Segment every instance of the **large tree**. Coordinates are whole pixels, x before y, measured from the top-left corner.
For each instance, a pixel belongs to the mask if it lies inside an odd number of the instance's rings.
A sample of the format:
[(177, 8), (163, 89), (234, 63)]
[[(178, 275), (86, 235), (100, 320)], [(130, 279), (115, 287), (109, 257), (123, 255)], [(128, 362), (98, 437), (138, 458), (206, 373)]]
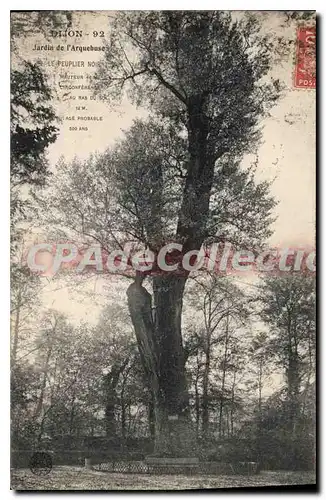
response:
[[(181, 12), (123, 12), (116, 16), (104, 56), (95, 79), (96, 90), (102, 98), (113, 102), (122, 97), (126, 89), (135, 101), (151, 110), (153, 116), (146, 122), (136, 121), (122, 141), (100, 158), (93, 157), (83, 163), (76, 160), (69, 166), (61, 164), (57, 192), (51, 200), (52, 207), (61, 204), (60, 226), (67, 225), (85, 238), (89, 236), (107, 247), (130, 240), (156, 254), (164, 243), (172, 241), (182, 244), (184, 253), (190, 250), (199, 250), (202, 244), (219, 240), (255, 247), (270, 235), (271, 213), (274, 203), (269, 194), (269, 183), (255, 183), (254, 169), (241, 166), (242, 155), (255, 152), (261, 135), (257, 124), (278, 97), (278, 83), (268, 78), (271, 47), (254, 15), (248, 15), (237, 21), (228, 13), (214, 11), (206, 12)], [(183, 295), (189, 272), (179, 274), (169, 273), (152, 276), (152, 296), (144, 286), (144, 275), (139, 272), (127, 291), (129, 308), (139, 346), (142, 362), (156, 405), (156, 453), (187, 454), (192, 446), (184, 353), (181, 329)]]
[[(228, 220), (225, 213), (219, 211), (223, 196), (222, 181), (223, 176), (229, 177), (238, 158), (253, 148), (258, 138), (257, 124), (266, 109), (277, 97), (275, 86), (261, 83), (261, 78), (269, 72), (270, 47), (267, 41), (259, 32), (259, 25), (253, 15), (238, 22), (233, 20), (231, 14), (214, 11), (206, 12), (182, 12), (152, 12), (124, 13), (117, 15), (98, 76), (97, 89), (103, 98), (110, 100), (120, 97), (127, 85), (137, 102), (149, 104), (172, 129), (171, 142), (184, 141), (183, 154), (174, 160), (180, 168), (180, 196), (175, 215), (174, 240), (183, 244), (183, 251), (198, 250), (207, 239), (225, 230), (225, 237), (232, 237), (234, 227), (247, 236), (249, 227), (248, 192), (243, 195), (239, 204), (235, 193), (229, 193), (227, 203), (234, 206), (234, 218)], [(178, 277), (171, 275), (153, 278), (154, 303), (156, 312), (154, 325), (146, 322), (142, 313), (149, 299), (140, 279), (130, 286), (128, 293), (130, 311), (138, 338), (154, 339), (148, 342), (147, 362), (151, 358), (151, 372), (156, 371), (155, 382), (158, 391), (157, 406), (163, 410), (158, 419), (165, 422), (168, 414), (176, 414), (182, 420), (187, 419), (188, 397), (185, 377), (181, 330), (182, 299), (187, 276)], [(147, 196), (151, 203), (149, 228), (146, 234), (148, 247), (157, 251), (157, 243), (165, 239), (161, 231), (164, 206), (160, 186), (166, 178), (162, 163), (150, 157), (147, 179), (152, 186), (153, 197)], [(256, 236), (266, 236), (268, 212), (272, 205), (256, 192), (255, 200), (262, 210), (267, 207)], [(242, 177), (235, 190), (245, 192), (248, 178)], [(155, 229), (155, 237), (151, 233), (152, 225)], [(138, 171), (145, 167), (138, 164)]]

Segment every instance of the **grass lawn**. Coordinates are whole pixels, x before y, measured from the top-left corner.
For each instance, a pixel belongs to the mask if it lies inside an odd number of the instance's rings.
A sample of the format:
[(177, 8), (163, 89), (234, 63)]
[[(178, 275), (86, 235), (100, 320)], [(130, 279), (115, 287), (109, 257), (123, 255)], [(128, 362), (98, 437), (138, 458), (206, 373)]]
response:
[(28, 469), (13, 469), (11, 473), (11, 489), (16, 490), (175, 490), (243, 487), (315, 484), (315, 472), (305, 472), (263, 471), (257, 476), (233, 476), (229, 475), (209, 476), (158, 475), (110, 473), (94, 471), (72, 466), (58, 466), (53, 468), (47, 476), (41, 477), (35, 475)]

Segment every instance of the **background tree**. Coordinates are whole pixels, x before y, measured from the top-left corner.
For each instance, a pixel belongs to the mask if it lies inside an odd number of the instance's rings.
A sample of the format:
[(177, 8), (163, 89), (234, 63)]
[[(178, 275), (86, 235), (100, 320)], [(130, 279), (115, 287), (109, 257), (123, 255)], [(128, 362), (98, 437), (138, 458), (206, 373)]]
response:
[(37, 275), (33, 274), (24, 262), (23, 248), (20, 248), (20, 255), (16, 253), (18, 259), (11, 262), (11, 300), (10, 304), (11, 336), (12, 340), (11, 347), (11, 365), (13, 366), (16, 360), (18, 352), (22, 353), (27, 347), (26, 342), (31, 334), (31, 321), (39, 303), (40, 279)]
[(272, 357), (270, 353), (269, 339), (267, 333), (262, 331), (259, 331), (252, 340), (252, 342), (249, 350), (251, 366), (251, 371), (253, 375), (253, 379), (250, 385), (255, 392), (255, 400), (253, 403), (255, 409), (253, 417), (256, 422), (257, 432), (257, 458), (260, 463), (263, 450), (262, 443), (262, 432), (263, 434), (262, 424), (264, 408), (264, 402), (263, 391), (267, 378), (271, 371), (271, 365)]
[(52, 94), (40, 65), (26, 61), (20, 61), (19, 64), (13, 65), (11, 71), (11, 198), (10, 202), (11, 220), (11, 254), (12, 258), (11, 273), (11, 308), (12, 338), (11, 361), (15, 363), (19, 342), (30, 333), (27, 324), (36, 305), (40, 290), (40, 277), (32, 275), (25, 262), (24, 245), (30, 234), (27, 225), (33, 213), (31, 208), (30, 187), (44, 185), (48, 173), (48, 162), (46, 158), (46, 151), (48, 146), (56, 140), (58, 129), (55, 124), (57, 118), (51, 102)]
[(32, 214), (29, 187), (43, 185), (49, 173), (46, 152), (48, 146), (56, 140), (58, 129), (55, 125), (57, 118), (52, 103), (52, 93), (44, 73), (39, 64), (23, 60), (15, 53), (17, 36), (26, 36), (23, 28), (30, 19), (26, 13), (12, 14), (11, 33), (12, 49), (14, 54), (11, 72), (11, 198), (10, 202), (11, 218), (11, 251), (12, 255), (11, 276), (11, 308), (12, 342), (11, 357), (12, 367), (16, 360), (18, 350), (23, 339), (28, 337), (31, 333), (29, 322), (33, 311), (38, 302), (40, 287), (40, 280), (38, 276), (32, 274), (24, 262), (24, 239), (28, 239), (29, 229), (27, 223)]
[(286, 382), (286, 397), (283, 404), (282, 412), (285, 422), (286, 441), (289, 447), (288, 451), (291, 463), (296, 463), (296, 454), (301, 445), (303, 408), (301, 391), (308, 388), (304, 383), (305, 377), (308, 376), (309, 382), (311, 372), (309, 368), (315, 352), (315, 278), (304, 274), (291, 273), (284, 276), (268, 277), (264, 280), (261, 291), (260, 300), (262, 304), (261, 316), (272, 330), (269, 342), (269, 353), (283, 369)]
[[(116, 437), (116, 432), (118, 395), (117, 392), (119, 382), (123, 378), (122, 387), (120, 394), (120, 399), (122, 406), (122, 415), (125, 408), (124, 396), (126, 380), (124, 376), (129, 373), (135, 361), (135, 343), (132, 338), (131, 325), (126, 311), (120, 305), (112, 305), (107, 307), (103, 310), (98, 324), (94, 333), (97, 337), (98, 347), (100, 348), (99, 355), (107, 354), (108, 360), (102, 358), (98, 361), (104, 366), (105, 373), (103, 375), (103, 387), (105, 407), (106, 433), (108, 437)], [(122, 418), (122, 425), (124, 428), (125, 418)]]
[[(46, 178), (49, 174), (46, 153), (47, 147), (56, 140), (58, 133), (57, 123), (58, 119), (52, 104), (53, 95), (44, 71), (39, 62), (33, 62), (22, 59), (16, 50), (16, 43), (17, 37), (26, 35), (24, 27), (30, 26), (31, 17), (26, 13), (12, 13), (11, 20), (11, 38), (13, 55), (11, 67), (11, 119), (10, 123), (11, 147), (11, 168), (10, 172), (11, 196), (10, 206), (11, 214), (11, 233), (12, 251), (15, 251), (21, 235), (21, 222), (26, 222), (27, 216), (31, 211), (29, 187), (44, 185)], [(43, 13), (44, 19), (51, 18), (50, 14)]]
[(266, 278), (262, 287), (262, 293), (260, 299), (263, 305), (262, 310), (262, 318), (271, 325), (274, 331), (270, 340), (270, 351), (282, 365), (284, 369), (287, 383), (289, 422), (290, 430), (294, 432), (299, 409), (298, 399), (302, 382), (302, 377), (305, 359), (311, 356), (312, 339), (315, 333), (315, 285), (314, 278), (300, 274), (291, 274), (284, 276), (270, 277)]
[(24, 61), (20, 69), (12, 69), (11, 74), (11, 181), (13, 188), (24, 184), (43, 185), (47, 174), (47, 163), (45, 156), (46, 149), (57, 137), (58, 129), (55, 125), (56, 115), (51, 103), (52, 93), (41, 67), (36, 63)]
[[(231, 402), (231, 429), (233, 420), (232, 406), (234, 402), (234, 393), (236, 378), (236, 370), (240, 368), (241, 362), (236, 367), (235, 358), (235, 346), (233, 341), (235, 332), (239, 327), (244, 327), (248, 321), (249, 315), (248, 300), (236, 284), (229, 278), (220, 276), (214, 273), (203, 273), (194, 279), (193, 285), (189, 290), (191, 306), (201, 313), (203, 325), (197, 329), (193, 342), (196, 346), (197, 359), (201, 359), (202, 373), (202, 395), (201, 399), (202, 413), (202, 435), (205, 440), (209, 437), (210, 420), (209, 415), (209, 408), (214, 406), (213, 391), (219, 400), (219, 434), (222, 435), (223, 419), (223, 406), (226, 399), (226, 381), (227, 373), (232, 366), (233, 374), (230, 392)], [(212, 375), (214, 380), (219, 379), (221, 383), (220, 387), (216, 387), (212, 382)], [(218, 362), (222, 372), (217, 374), (216, 367)], [(212, 363), (216, 365), (212, 374)]]

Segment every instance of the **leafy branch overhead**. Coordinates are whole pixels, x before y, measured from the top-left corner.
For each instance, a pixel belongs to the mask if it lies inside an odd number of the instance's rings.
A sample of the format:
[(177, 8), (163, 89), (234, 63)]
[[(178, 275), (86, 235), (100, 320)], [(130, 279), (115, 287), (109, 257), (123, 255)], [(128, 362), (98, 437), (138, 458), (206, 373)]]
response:
[[(137, 158), (138, 169), (151, 162), (151, 154), (156, 157), (161, 148), (154, 153), (154, 142), (164, 141), (170, 148), (163, 153), (161, 172), (157, 171), (157, 184), (170, 178), (174, 169), (176, 181), (175, 192), (182, 205), (170, 210), (177, 219), (175, 236), (190, 247), (198, 246), (198, 242), (222, 232), (221, 226), (237, 233), (236, 218), (243, 217), (242, 206), (252, 199), (252, 206), (247, 210), (258, 221), (256, 200), (264, 200), (264, 216), (257, 233), (258, 239), (269, 235), (267, 227), (272, 221), (270, 213), (274, 203), (268, 195), (268, 184), (255, 187), (251, 172), (240, 172), (239, 162), (245, 152), (254, 152), (260, 137), (259, 122), (280, 95), (280, 87), (267, 76), (272, 62), (272, 44), (260, 31), (259, 20), (252, 14), (238, 21), (233, 20), (230, 13), (213, 12), (157, 12), (119, 13), (115, 19), (105, 54), (94, 80), (95, 91), (102, 98), (112, 104), (119, 102), (126, 93), (137, 104), (147, 106), (153, 118), (142, 127), (143, 134), (146, 127), (153, 132), (153, 140), (142, 145), (140, 124), (136, 124), (127, 135), (124, 150), (128, 149), (128, 143), (137, 143), (137, 155), (130, 149), (127, 156)], [(224, 198), (224, 188), (228, 183), (227, 190), (231, 197), (232, 203)], [(160, 138), (152, 127), (161, 128)], [(224, 211), (223, 220), (218, 220), (218, 214)], [(132, 164), (124, 162), (126, 171)], [(246, 225), (249, 232), (252, 223)], [(148, 165), (147, 177), (151, 176)]]

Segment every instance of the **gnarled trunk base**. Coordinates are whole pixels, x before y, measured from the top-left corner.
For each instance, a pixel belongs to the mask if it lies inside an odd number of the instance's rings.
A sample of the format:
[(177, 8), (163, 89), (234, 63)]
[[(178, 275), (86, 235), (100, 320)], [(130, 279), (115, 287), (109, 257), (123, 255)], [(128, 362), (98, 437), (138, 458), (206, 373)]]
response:
[(155, 420), (155, 456), (186, 457), (194, 455), (196, 446), (196, 437), (189, 413), (181, 333), (181, 320), (182, 298), (184, 285), (173, 277), (162, 280), (157, 280), (154, 287), (156, 311), (155, 321), (152, 315), (152, 307), (151, 296), (142, 285), (140, 281), (131, 284), (127, 291), (129, 309), (137, 340), (142, 363), (153, 399)]
[(169, 416), (165, 410), (156, 409), (156, 428), (155, 439), (154, 456), (163, 457), (191, 457), (196, 456), (197, 449), (196, 434), (189, 416), (183, 416), (179, 417), (174, 415)]

